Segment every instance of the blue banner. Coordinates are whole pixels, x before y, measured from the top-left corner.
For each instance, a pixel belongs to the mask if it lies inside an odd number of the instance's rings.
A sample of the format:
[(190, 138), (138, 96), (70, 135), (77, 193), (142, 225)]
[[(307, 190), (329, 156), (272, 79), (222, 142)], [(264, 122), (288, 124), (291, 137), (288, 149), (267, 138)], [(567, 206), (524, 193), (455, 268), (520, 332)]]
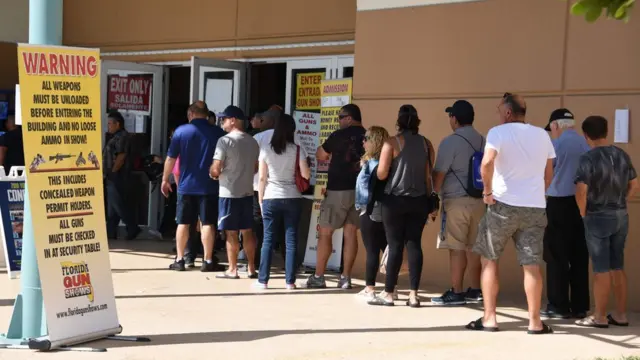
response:
[(0, 212), (4, 241), (4, 247), (8, 273), (19, 272), (21, 268), (21, 260), (23, 227), (24, 205), (24, 181), (0, 181)]

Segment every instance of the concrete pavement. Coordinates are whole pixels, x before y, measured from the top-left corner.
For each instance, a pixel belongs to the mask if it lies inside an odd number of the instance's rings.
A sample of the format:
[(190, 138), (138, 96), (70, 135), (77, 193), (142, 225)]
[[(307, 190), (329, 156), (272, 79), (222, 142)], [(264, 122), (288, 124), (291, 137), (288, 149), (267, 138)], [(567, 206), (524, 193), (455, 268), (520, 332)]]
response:
[[(597, 357), (618, 358), (622, 355), (640, 355), (640, 315), (631, 314), (632, 327), (627, 328), (589, 329), (574, 327), (570, 321), (549, 320), (556, 331), (555, 335), (534, 336), (526, 334), (526, 314), (520, 303), (501, 298), (501, 332), (493, 333), (466, 331), (462, 326), (481, 316), (481, 308), (476, 306), (450, 308), (426, 306), (415, 310), (403, 305), (407, 295), (401, 291), (401, 300), (393, 307), (372, 307), (355, 298), (354, 294), (361, 289), (362, 282), (351, 292), (335, 289), (335, 278), (329, 283), (330, 289), (286, 291), (283, 272), (276, 272), (267, 291), (251, 289), (253, 280), (222, 280), (196, 270), (180, 273), (165, 270), (172, 259), (170, 242), (152, 242), (113, 243), (111, 257), (119, 317), (124, 330), (123, 335), (150, 337), (151, 343), (100, 341), (85, 346), (103, 347), (109, 349), (107, 353), (58, 352), (45, 354), (22, 350), (0, 350), (0, 359), (20, 360), (25, 359), (171, 359), (234, 358), (267, 359), (462, 359), (593, 359)], [(19, 281), (10, 281), (4, 274), (0, 279), (0, 332), (6, 331), (12, 308), (13, 299), (19, 288)], [(434, 293), (422, 293), (426, 305), (428, 297), (443, 289), (431, 289)]]

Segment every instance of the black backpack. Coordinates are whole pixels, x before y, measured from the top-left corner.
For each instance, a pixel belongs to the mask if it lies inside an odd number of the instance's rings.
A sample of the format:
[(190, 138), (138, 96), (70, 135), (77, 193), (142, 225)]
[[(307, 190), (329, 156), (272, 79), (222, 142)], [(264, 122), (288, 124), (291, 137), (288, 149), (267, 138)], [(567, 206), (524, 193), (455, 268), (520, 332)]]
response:
[[(454, 134), (465, 140), (474, 151), (469, 160), (467, 187), (465, 186), (455, 172), (451, 171), (453, 174), (463, 187), (469, 196), (475, 198), (483, 198), (483, 192), (484, 188), (482, 179), (481, 177), (480, 168), (483, 156), (483, 152), (478, 150), (463, 136), (459, 134)], [(486, 139), (482, 138), (481, 150), (483, 149), (485, 140)]]

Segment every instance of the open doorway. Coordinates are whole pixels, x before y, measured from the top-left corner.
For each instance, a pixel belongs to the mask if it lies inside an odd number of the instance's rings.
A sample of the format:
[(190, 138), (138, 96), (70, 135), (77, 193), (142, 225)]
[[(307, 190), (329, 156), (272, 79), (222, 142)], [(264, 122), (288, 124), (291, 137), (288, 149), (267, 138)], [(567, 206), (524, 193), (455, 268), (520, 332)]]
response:
[(249, 98), (248, 115), (252, 117), (259, 112), (263, 112), (273, 105), (277, 105), (284, 108), (285, 104), (286, 90), (286, 72), (287, 70), (286, 63), (257, 63), (251, 65), (250, 76), (250, 91)]

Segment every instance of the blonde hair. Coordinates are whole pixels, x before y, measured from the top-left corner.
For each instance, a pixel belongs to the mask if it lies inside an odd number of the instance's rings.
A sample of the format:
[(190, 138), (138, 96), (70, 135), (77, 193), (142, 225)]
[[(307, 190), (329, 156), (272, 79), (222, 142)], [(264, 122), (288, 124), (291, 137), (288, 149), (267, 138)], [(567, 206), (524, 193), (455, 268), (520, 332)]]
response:
[(370, 149), (365, 148), (365, 152), (361, 160), (363, 163), (369, 160), (374, 159), (379, 159), (383, 144), (389, 137), (389, 133), (385, 128), (377, 126), (373, 126), (368, 128), (366, 133), (367, 133), (368, 138), (367, 142), (371, 143)]

